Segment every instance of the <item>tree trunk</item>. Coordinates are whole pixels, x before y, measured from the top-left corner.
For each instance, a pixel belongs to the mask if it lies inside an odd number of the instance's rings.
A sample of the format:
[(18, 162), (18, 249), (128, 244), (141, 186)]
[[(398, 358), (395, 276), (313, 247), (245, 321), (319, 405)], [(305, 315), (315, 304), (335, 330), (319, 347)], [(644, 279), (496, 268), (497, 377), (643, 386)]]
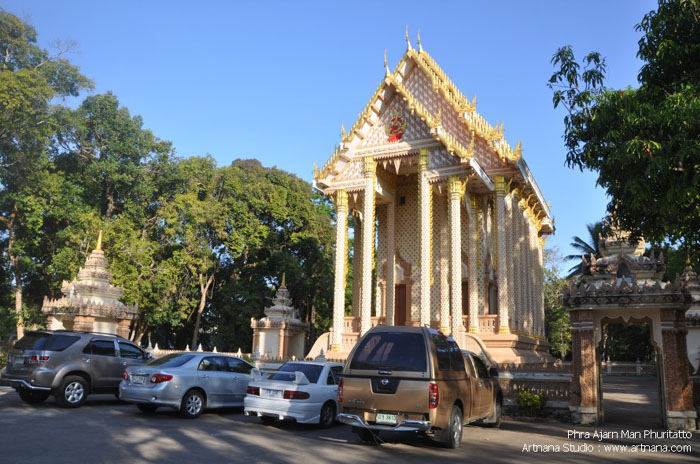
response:
[(24, 324), (22, 310), (22, 288), (21, 277), (19, 269), (19, 256), (14, 254), (14, 247), (16, 239), (14, 225), (17, 212), (17, 205), (15, 204), (10, 215), (9, 221), (5, 221), (8, 229), (8, 239), (7, 252), (12, 268), (12, 273), (15, 283), (15, 308), (17, 319), (17, 326), (16, 328), (18, 340), (22, 338), (24, 334)]
[(112, 217), (115, 207), (114, 194), (114, 190), (112, 184), (108, 182), (105, 191), (106, 206), (105, 213), (105, 217), (107, 221)]
[(201, 293), (200, 302), (197, 311), (194, 331), (192, 341), (192, 350), (197, 350), (198, 335), (200, 327), (201, 319), (205, 306), (206, 302), (207, 294), (209, 288), (213, 281), (214, 277), (214, 273), (213, 271), (205, 283), (204, 280), (205, 276), (202, 274), (199, 275), (200, 289)]

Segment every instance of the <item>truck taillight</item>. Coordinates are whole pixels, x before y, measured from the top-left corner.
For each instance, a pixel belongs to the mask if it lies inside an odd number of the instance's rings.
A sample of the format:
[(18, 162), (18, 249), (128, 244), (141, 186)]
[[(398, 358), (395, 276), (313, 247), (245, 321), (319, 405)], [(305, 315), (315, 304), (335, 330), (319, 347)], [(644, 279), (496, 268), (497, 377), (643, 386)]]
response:
[(42, 363), (47, 362), (50, 358), (49, 356), (41, 355), (42, 356), (32, 355), (30, 358), (30, 362), (33, 363)]
[(310, 394), (306, 392), (301, 391), (289, 390), (285, 390), (283, 393), (283, 398), (285, 399), (304, 400), (310, 398)]
[(125, 381), (128, 381), (129, 379), (129, 375), (127, 371), (128, 370), (124, 370), (123, 375), (124, 376), (122, 376)]
[(439, 392), (438, 385), (434, 383), (430, 383), (429, 386), (429, 408), (432, 409), (437, 408), (439, 403)]
[(337, 401), (338, 403), (342, 403), (343, 399), (343, 390), (344, 380), (341, 376), (341, 378), (338, 385), (337, 392)]
[(258, 387), (247, 386), (247, 394), (258, 396), (260, 395), (260, 388)]
[(150, 382), (153, 383), (159, 383), (166, 382), (172, 380), (173, 376), (172, 375), (164, 374), (155, 374), (151, 377)]

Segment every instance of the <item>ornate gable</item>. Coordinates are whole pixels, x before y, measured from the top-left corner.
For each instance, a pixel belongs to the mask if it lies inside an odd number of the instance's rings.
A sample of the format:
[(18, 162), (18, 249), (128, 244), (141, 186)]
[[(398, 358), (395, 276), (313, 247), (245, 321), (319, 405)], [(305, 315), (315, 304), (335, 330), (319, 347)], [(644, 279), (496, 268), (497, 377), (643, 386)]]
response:
[[(364, 148), (400, 142), (406, 142), (431, 138), (430, 129), (425, 122), (421, 120), (419, 116), (411, 112), (404, 100), (395, 93), (390, 102), (379, 117), (378, 121), (374, 123), (360, 143), (359, 147)], [(397, 133), (392, 135), (392, 127), (395, 132)], [(400, 131), (396, 131), (397, 125)], [(401, 129), (402, 124), (404, 126), (402, 131)], [(391, 140), (393, 136), (395, 140)]]

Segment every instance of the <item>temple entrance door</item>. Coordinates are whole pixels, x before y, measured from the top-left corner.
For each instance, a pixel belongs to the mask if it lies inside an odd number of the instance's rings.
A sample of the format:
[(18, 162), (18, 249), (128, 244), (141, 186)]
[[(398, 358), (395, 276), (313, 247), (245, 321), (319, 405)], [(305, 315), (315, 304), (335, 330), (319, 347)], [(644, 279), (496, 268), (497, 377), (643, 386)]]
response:
[(464, 278), (462, 281), (462, 312), (464, 324), (465, 328), (468, 328), (471, 321), (468, 321), (469, 309), (468, 281)]
[(399, 326), (406, 325), (407, 301), (406, 288), (406, 284), (396, 284), (395, 287), (395, 300), (394, 321), (394, 325)]
[(660, 427), (663, 422), (663, 411), (664, 393), (661, 387), (663, 373), (659, 371), (661, 356), (651, 334), (654, 322), (648, 318), (632, 318), (625, 322), (620, 318), (605, 318), (601, 320), (601, 339), (597, 347), (596, 359), (598, 367), (598, 412), (600, 422), (612, 425), (633, 425), (648, 428)]

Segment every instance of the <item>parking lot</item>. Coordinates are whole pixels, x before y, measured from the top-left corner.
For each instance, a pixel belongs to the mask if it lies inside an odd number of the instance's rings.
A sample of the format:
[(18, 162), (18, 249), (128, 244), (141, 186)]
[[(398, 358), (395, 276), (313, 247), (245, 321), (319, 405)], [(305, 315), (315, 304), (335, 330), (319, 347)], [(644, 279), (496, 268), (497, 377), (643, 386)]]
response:
[[(395, 462), (424, 463), (447, 459), (453, 462), (487, 462), (492, 463), (535, 462), (545, 459), (551, 462), (696, 462), (700, 456), (700, 442), (696, 436), (689, 440), (641, 440), (648, 444), (689, 444), (692, 448), (691, 453), (651, 452), (612, 452), (599, 449), (601, 442), (567, 438), (571, 425), (548, 422), (543, 423), (506, 421), (500, 430), (471, 426), (465, 428), (462, 446), (455, 450), (443, 449), (424, 439), (410, 440), (390, 437), (380, 446), (364, 444), (346, 426), (338, 425), (326, 430), (289, 423), (264, 427), (257, 418), (245, 417), (241, 409), (227, 409), (208, 412), (193, 420), (180, 419), (174, 411), (160, 410), (155, 415), (143, 415), (132, 405), (118, 401), (113, 395), (91, 395), (84, 407), (77, 409), (62, 409), (51, 399), (38, 406), (25, 405), (11, 388), (0, 387), (0, 462), (18, 463), (117, 462), (142, 463), (160, 462), (255, 463), (314, 463)], [(559, 445), (563, 447), (567, 442), (579, 446), (580, 451), (523, 451), (524, 445)], [(632, 444), (635, 440), (605, 440), (602, 444)]]

